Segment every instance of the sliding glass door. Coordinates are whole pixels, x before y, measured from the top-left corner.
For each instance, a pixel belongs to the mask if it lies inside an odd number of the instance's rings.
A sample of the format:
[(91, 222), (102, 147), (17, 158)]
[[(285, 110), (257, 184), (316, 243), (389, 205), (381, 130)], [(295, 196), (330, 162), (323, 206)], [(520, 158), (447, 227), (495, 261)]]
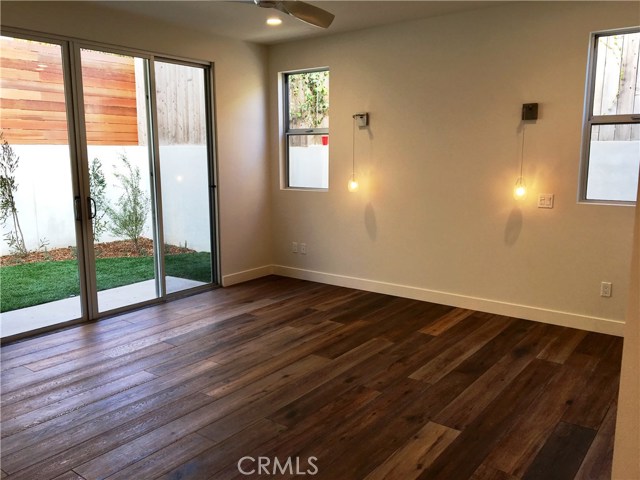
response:
[(1, 312), (0, 329), (2, 338), (67, 322), (85, 320), (155, 302), (181, 292), (203, 289), (217, 282), (215, 263), (211, 91), (210, 65), (190, 62), (179, 62), (124, 50), (86, 46), (62, 39), (48, 41), (22, 32), (0, 38), (2, 163), (0, 167), (1, 232), (0, 251)]
[(80, 207), (72, 138), (70, 132), (69, 88), (65, 71), (65, 52), (62, 45), (46, 41), (2, 36), (0, 40), (0, 139), (2, 146), (0, 169), (0, 284), (0, 331), (3, 338), (82, 317), (80, 268), (78, 258), (80, 230), (76, 220)]
[(210, 201), (209, 152), (207, 127), (206, 72), (201, 66), (197, 66), (155, 61), (155, 82), (160, 165), (163, 212), (164, 251), (166, 287), (168, 294), (212, 282), (212, 231), (209, 205)]
[(93, 241), (92, 250), (94, 262), (98, 312), (103, 312), (154, 299), (160, 295), (156, 272), (158, 250), (155, 225), (157, 206), (153, 204), (154, 194), (152, 151), (149, 140), (148, 59), (89, 49), (80, 49), (84, 122), (84, 132), (86, 140), (90, 211)]

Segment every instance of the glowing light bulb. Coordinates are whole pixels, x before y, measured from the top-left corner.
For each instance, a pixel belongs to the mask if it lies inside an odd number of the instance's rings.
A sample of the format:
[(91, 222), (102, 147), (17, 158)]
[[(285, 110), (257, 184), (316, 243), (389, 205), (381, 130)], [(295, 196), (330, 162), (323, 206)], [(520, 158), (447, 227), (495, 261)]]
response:
[(266, 24), (270, 26), (277, 26), (282, 24), (282, 20), (279, 18), (275, 17), (271, 17), (266, 20)]
[(514, 198), (518, 200), (524, 199), (526, 197), (527, 191), (526, 183), (522, 177), (519, 177), (516, 182), (514, 188)]
[(355, 177), (353, 177), (349, 180), (348, 184), (348, 188), (349, 192), (355, 192), (358, 190), (359, 186), (359, 184)]

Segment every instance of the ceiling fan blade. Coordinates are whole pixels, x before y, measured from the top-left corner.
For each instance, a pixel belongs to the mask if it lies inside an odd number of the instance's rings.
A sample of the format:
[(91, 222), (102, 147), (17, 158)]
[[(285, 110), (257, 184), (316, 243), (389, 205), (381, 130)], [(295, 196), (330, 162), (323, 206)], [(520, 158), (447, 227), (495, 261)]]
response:
[(274, 8), (293, 16), (306, 23), (323, 28), (328, 28), (336, 16), (327, 11), (313, 5), (300, 1), (295, 0), (293, 1), (276, 1)]

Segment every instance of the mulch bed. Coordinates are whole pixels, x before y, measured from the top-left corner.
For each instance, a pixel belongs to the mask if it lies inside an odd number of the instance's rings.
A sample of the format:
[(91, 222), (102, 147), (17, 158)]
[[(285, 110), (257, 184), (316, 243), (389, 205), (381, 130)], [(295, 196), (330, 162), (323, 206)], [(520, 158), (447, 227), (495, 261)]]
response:
[[(143, 237), (138, 240), (138, 250), (131, 240), (127, 240), (99, 243), (95, 245), (96, 258), (134, 257), (149, 256), (153, 256), (153, 240)], [(74, 260), (76, 257), (76, 247), (70, 247), (57, 248), (49, 250), (42, 250), (34, 252), (30, 252), (25, 255), (7, 255), (0, 257), (0, 266), (5, 266), (28, 263), (51, 261)], [(165, 245), (165, 254), (196, 253), (192, 249), (171, 245)]]

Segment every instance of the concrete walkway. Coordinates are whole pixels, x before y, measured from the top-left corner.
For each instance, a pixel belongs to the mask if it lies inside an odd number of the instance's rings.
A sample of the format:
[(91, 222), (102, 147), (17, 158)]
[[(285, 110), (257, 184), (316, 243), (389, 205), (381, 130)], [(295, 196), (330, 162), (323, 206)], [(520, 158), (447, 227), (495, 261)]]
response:
[[(12, 311), (0, 313), (0, 337), (6, 337), (69, 321), (81, 317), (81, 305), (79, 295), (71, 298), (56, 301)], [(156, 298), (155, 279), (98, 292), (98, 302), (100, 313), (117, 308), (138, 303)], [(171, 293), (203, 285), (205, 283), (196, 281), (174, 277), (166, 277), (167, 291)]]

